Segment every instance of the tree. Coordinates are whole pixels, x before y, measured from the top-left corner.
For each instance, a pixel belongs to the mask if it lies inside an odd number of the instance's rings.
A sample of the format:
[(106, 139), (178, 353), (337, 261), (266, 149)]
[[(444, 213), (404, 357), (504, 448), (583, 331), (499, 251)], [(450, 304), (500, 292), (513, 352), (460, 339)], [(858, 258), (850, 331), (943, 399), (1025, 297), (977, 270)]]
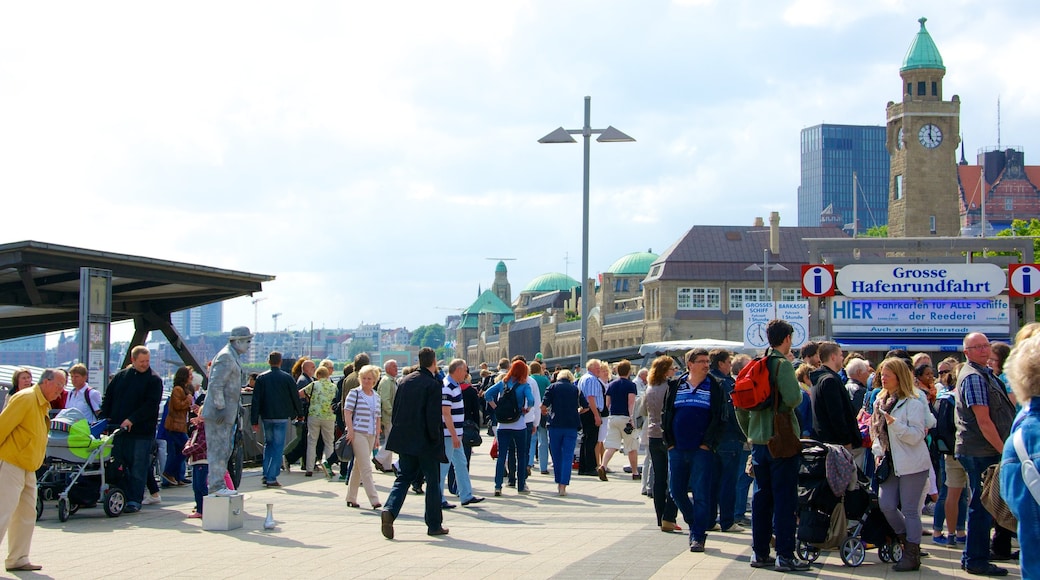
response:
[[(1015, 237), (1040, 236), (1040, 219), (1034, 218), (1028, 221), (1017, 219), (1013, 220), (1011, 227), (995, 234), (1000, 237)], [(1040, 256), (1040, 238), (1033, 240), (1034, 248), (1034, 257)]]
[(372, 352), (375, 350), (374, 343), (369, 339), (359, 339), (351, 342), (348, 349), (348, 358), (352, 360), (357, 354), (364, 352)]
[(879, 226), (874, 226), (867, 229), (865, 233), (859, 234), (859, 237), (869, 237), (888, 238), (888, 225), (881, 225)]
[(420, 326), (412, 335), (410, 343), (412, 346), (429, 347), (436, 349), (444, 345), (445, 339), (445, 326), (438, 324)]

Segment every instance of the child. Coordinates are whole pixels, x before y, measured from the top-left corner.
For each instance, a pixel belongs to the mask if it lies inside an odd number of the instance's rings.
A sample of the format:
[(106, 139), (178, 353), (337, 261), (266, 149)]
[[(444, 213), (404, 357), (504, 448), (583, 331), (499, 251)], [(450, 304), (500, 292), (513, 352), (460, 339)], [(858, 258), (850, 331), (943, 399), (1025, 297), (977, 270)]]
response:
[(196, 502), (194, 510), (188, 517), (195, 519), (202, 518), (203, 512), (203, 499), (208, 493), (208, 466), (206, 438), (204, 424), (200, 408), (198, 416), (190, 420), (195, 427), (191, 437), (183, 449), (183, 453), (188, 459), (188, 464), (192, 469), (192, 485)]

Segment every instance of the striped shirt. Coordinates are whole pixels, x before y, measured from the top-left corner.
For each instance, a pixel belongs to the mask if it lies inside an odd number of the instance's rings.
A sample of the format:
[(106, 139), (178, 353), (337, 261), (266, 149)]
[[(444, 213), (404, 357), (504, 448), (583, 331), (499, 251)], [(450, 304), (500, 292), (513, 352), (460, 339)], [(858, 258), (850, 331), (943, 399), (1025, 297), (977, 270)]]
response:
[(371, 395), (365, 395), (360, 386), (349, 391), (344, 408), (344, 412), (349, 411), (353, 413), (353, 427), (356, 432), (372, 435), (376, 434), (378, 422), (381, 415), (379, 395), (375, 392)]
[[(451, 381), (450, 377), (446, 377), (443, 382), (442, 395), (442, 407), (451, 407), (451, 413), (456, 435), (461, 436), (465, 419), (464, 414), (464, 405), (462, 393), (460, 386)], [(450, 437), (451, 433), (444, 424), (444, 437)]]

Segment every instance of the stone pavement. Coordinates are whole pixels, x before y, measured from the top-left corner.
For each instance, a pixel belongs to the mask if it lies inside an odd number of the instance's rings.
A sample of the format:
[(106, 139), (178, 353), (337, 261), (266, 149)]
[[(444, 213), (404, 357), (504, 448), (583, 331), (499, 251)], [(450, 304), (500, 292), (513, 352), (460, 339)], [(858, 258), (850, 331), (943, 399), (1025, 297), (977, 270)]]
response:
[[(450, 536), (428, 538), (422, 518), (423, 498), (410, 493), (395, 525), (396, 539), (390, 542), (381, 536), (379, 512), (369, 509), (362, 489), (359, 494), (362, 510), (345, 506), (345, 484), (320, 477), (306, 478), (297, 469), (280, 477), (281, 489), (261, 489), (259, 469), (246, 470), (242, 487), (246, 495), (244, 527), (230, 532), (204, 532), (200, 520), (185, 519), (194, 504), (190, 487), (163, 489), (161, 506), (145, 506), (142, 512), (108, 519), (100, 508), (79, 511), (63, 524), (58, 521), (55, 502), (47, 502), (33, 540), (32, 561), (45, 567), (39, 574), (19, 573), (20, 577), (89, 578), (418, 578), (429, 576), (471, 578), (782, 578), (776, 571), (750, 568), (750, 531), (738, 534), (709, 533), (705, 554), (689, 553), (687, 535), (662, 533), (654, 524), (652, 500), (639, 494), (640, 484), (621, 472), (621, 461), (615, 459), (609, 482), (575, 475), (567, 497), (557, 497), (552, 477), (536, 473), (528, 480), (533, 493), (523, 497), (507, 486), (502, 497), (492, 497), (494, 461), (487, 455), (489, 440), (473, 456), (474, 490), (488, 499), (472, 508), (460, 507), (445, 512), (444, 525), (450, 529)], [(860, 568), (844, 567), (836, 552), (825, 553), (810, 571), (795, 576), (822, 578), (912, 578), (969, 577), (959, 569), (959, 552), (925, 541), (930, 553), (920, 573), (895, 573), (871, 551)], [(278, 527), (269, 533), (261, 528), (268, 502), (273, 503)], [(375, 474), (381, 501), (385, 501), (393, 475)], [(1011, 564), (1011, 578), (1019, 577), (1017, 565)]]

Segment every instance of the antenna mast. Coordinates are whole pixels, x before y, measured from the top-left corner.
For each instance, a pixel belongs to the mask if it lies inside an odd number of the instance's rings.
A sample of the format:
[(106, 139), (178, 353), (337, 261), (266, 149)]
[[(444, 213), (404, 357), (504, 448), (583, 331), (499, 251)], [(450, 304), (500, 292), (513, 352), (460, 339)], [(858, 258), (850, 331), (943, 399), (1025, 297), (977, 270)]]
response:
[(998, 94), (997, 105), (997, 149), (1000, 150), (1001, 146), (1001, 130), (1000, 97)]

